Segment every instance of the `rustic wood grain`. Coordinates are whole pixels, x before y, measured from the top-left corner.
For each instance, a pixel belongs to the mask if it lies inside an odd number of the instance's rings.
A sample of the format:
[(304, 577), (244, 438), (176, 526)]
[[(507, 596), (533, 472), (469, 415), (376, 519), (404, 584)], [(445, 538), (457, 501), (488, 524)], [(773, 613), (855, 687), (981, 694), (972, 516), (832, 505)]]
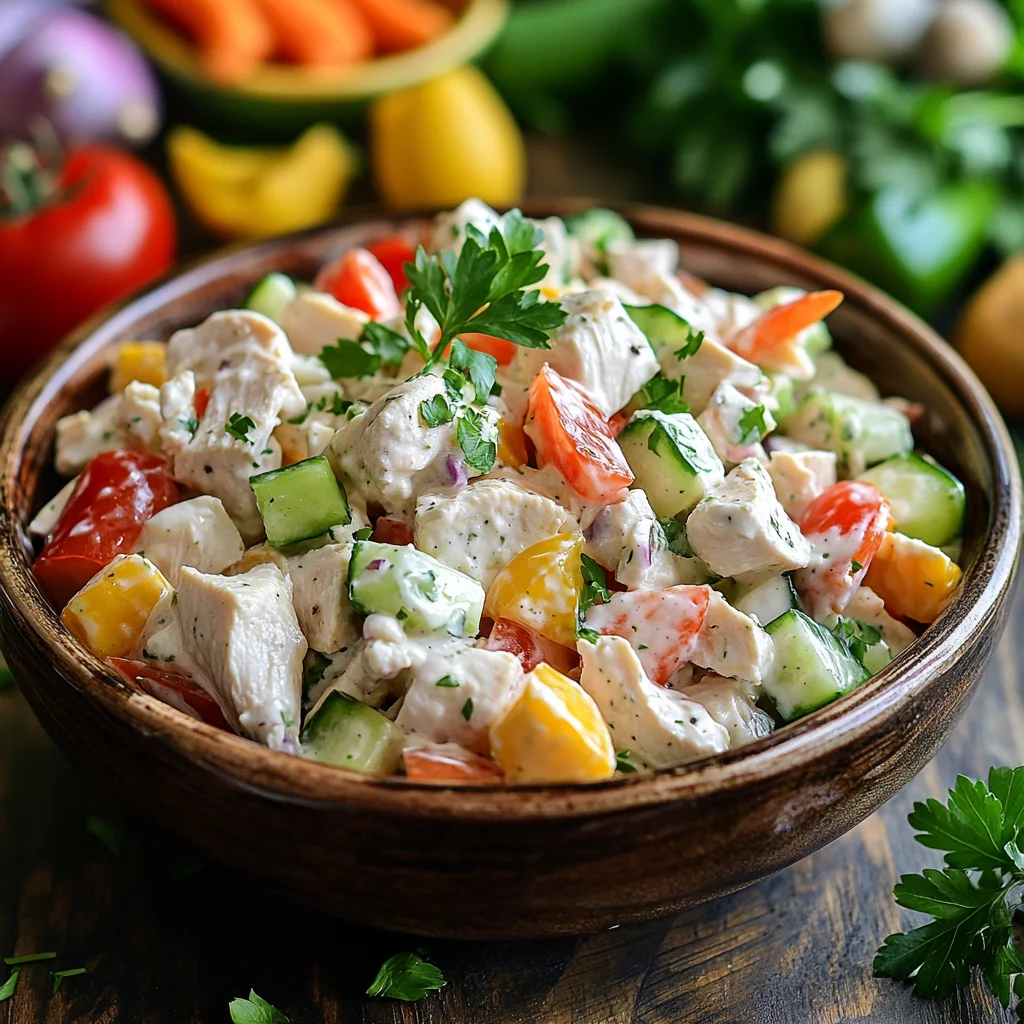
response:
[[(939, 860), (914, 842), (905, 818), (914, 800), (943, 795), (959, 772), (978, 777), (993, 763), (1024, 763), (1024, 702), (1021, 665), (1024, 647), (1012, 624), (1024, 620), (1024, 594), (1019, 594), (1008, 630), (969, 711), (939, 755), (914, 782), (853, 832), (777, 876), (714, 903), (670, 918), (578, 939), (506, 944), (441, 942), (368, 931), (295, 909), (250, 887), (226, 870), (207, 865), (190, 877), (174, 878), (190, 861), (178, 842), (133, 823), (131, 846), (118, 861), (86, 829), (89, 815), (120, 819), (119, 811), (64, 760), (40, 729), (17, 690), (0, 693), (0, 955), (55, 948), (59, 967), (87, 965), (90, 974), (68, 980), (56, 998), (49, 998), (49, 964), (25, 969), (15, 999), (0, 1006), (0, 1024), (219, 1024), (227, 1021), (227, 1001), (253, 987), (300, 1024), (833, 1024), (965, 1024), (1010, 1021), (977, 984), (965, 996), (935, 1003), (921, 1000), (897, 983), (871, 978), (870, 963), (879, 941), (902, 921), (889, 893), (897, 875)], [(361, 996), (382, 959), (402, 949), (416, 949), (440, 964), (450, 984), (414, 1007)], [(387, 893), (380, 893), (381, 916), (388, 914)]]

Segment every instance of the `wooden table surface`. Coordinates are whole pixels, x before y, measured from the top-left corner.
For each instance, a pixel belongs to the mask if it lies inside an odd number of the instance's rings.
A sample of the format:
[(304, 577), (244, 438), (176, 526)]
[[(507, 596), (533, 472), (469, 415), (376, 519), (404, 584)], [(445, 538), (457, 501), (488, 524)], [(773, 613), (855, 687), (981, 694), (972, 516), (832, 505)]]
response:
[[(914, 842), (905, 818), (915, 800), (944, 795), (958, 773), (981, 777), (991, 765), (1024, 763), (1024, 703), (1018, 623), (1024, 623), (1024, 592), (977, 697), (946, 747), (912, 784), (851, 834), (777, 876), (713, 904), (670, 918), (577, 939), (498, 945), (429, 941), (364, 929), (294, 910), (218, 866), (203, 865), (171, 839), (125, 819), (45, 737), (16, 689), (0, 692), (0, 956), (55, 949), (59, 960), (25, 968), (14, 998), (0, 1005), (1, 1024), (227, 1024), (229, 999), (254, 989), (299, 1024), (412, 1024), (828, 1024), (871, 1020), (872, 1024), (955, 1024), (1011, 1021), (977, 984), (962, 996), (941, 1002), (919, 1000), (897, 983), (871, 978), (873, 952), (888, 932), (912, 922), (890, 899), (897, 876), (939, 860)], [(600, 172), (600, 161), (566, 160), (562, 147), (532, 147), (537, 192), (643, 196), (642, 185)], [(441, 966), (449, 985), (416, 1005), (362, 996), (384, 958), (403, 950), (416, 950)], [(90, 817), (116, 823), (125, 847), (117, 858), (89, 830)], [(50, 968), (88, 967), (50, 998)], [(388, 920), (388, 896), (380, 893), (380, 918)]]

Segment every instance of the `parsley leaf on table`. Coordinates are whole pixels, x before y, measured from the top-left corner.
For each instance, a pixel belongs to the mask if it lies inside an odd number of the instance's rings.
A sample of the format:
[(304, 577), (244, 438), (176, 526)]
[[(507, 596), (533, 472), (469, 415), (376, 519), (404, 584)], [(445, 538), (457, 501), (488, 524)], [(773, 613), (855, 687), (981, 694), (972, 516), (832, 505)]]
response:
[(236, 998), (229, 1005), (232, 1024), (289, 1024), (289, 1018), (259, 996), (251, 989), (248, 998)]
[(14, 995), (18, 982), (22, 968), (19, 966), (15, 966), (12, 971), (6, 982), (0, 988), (0, 1003), (9, 999)]
[(419, 1000), (429, 991), (441, 989), (447, 983), (440, 970), (413, 953), (405, 952), (391, 957), (381, 967), (376, 977), (367, 990), (367, 995), (374, 997), (388, 997), (411, 1002)]
[(914, 837), (924, 846), (944, 852), (946, 865), (943, 870), (925, 869), (921, 875), (903, 875), (893, 894), (899, 906), (930, 915), (934, 920), (911, 931), (888, 936), (876, 955), (873, 966), (875, 975), (909, 980), (922, 997), (943, 997), (970, 983), (973, 970), (979, 967), (992, 993), (1007, 1007), (1013, 994), (1024, 996), (1024, 963), (1013, 942), (1012, 913), (1020, 908), (1020, 888), (1024, 883), (1024, 855), (1021, 845), (1024, 822), (1024, 768), (992, 768), (987, 783), (959, 777), (946, 805), (935, 799), (916, 804), (908, 819), (918, 834)]

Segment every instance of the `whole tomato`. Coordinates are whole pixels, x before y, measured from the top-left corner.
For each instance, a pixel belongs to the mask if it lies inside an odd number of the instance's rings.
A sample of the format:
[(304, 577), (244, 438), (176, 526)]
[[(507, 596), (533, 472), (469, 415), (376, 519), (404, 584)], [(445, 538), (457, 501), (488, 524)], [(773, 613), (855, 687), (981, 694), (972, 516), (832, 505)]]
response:
[(176, 257), (176, 230), (173, 206), (158, 177), (135, 157), (113, 148), (89, 144), (73, 151), (60, 168), (48, 169), (31, 148), (18, 143), (3, 154), (0, 169), (0, 379), (14, 380), (76, 325), (103, 306), (147, 284), (168, 270)]

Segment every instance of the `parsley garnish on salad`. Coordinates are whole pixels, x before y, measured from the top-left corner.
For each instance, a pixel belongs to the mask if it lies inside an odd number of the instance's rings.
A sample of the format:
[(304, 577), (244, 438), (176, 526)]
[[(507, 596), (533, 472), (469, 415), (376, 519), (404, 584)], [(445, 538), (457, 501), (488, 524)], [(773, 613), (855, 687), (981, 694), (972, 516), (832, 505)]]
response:
[(641, 388), (639, 395), (644, 401), (643, 408), (656, 410), (666, 414), (683, 413), (690, 413), (690, 406), (682, 398), (683, 377), (676, 380), (666, 377), (659, 372)]
[(760, 442), (768, 432), (768, 426), (766, 422), (766, 410), (764, 405), (756, 405), (746, 411), (739, 419), (739, 426), (741, 433), (741, 443), (745, 445), (754, 444)]
[(387, 997), (412, 1002), (419, 1000), (429, 991), (442, 989), (446, 983), (442, 973), (436, 966), (425, 961), (414, 953), (406, 952), (394, 955), (383, 964), (374, 980), (369, 987), (366, 994), (372, 997)]
[(419, 408), (420, 418), (426, 427), (436, 427), (451, 422), (454, 417), (454, 411), (443, 395), (436, 395), (432, 398), (421, 402)]
[(637, 769), (630, 760), (630, 750), (621, 750), (616, 753), (616, 770), (624, 774), (635, 773)]
[(225, 431), (237, 440), (248, 443), (252, 443), (247, 433), (255, 428), (255, 422), (248, 416), (234, 411), (225, 425)]
[(944, 852), (946, 865), (942, 870), (926, 869), (920, 874), (903, 875), (894, 889), (894, 898), (900, 906), (929, 915), (933, 920), (913, 930), (889, 935), (874, 959), (874, 975), (911, 981), (917, 993), (926, 997), (944, 997), (969, 984), (975, 968), (980, 970), (990, 991), (1007, 1007), (1013, 994), (1024, 998), (1024, 959), (1014, 942), (1012, 919), (1022, 906), (1021, 891), (1024, 878), (1024, 768), (991, 768), (987, 783), (959, 776), (946, 805), (934, 799), (916, 803), (908, 820), (922, 846)]
[(493, 468), (497, 458), (497, 447), (495, 441), (487, 439), (483, 436), (484, 418), (480, 413), (468, 407), (458, 421), (457, 430), (457, 440), (463, 452), (467, 466), (477, 474), (487, 473)]
[(581, 562), (583, 585), (578, 601), (579, 615), (583, 615), (598, 601), (605, 603), (611, 599), (611, 592), (607, 585), (604, 569), (588, 555), (581, 553)]
[(229, 1005), (232, 1024), (289, 1024), (289, 1019), (275, 1007), (256, 994), (254, 990), (250, 990), (248, 998), (237, 997)]
[(679, 360), (695, 355), (699, 350), (705, 338), (705, 331), (694, 331), (690, 327), (690, 334), (685, 344), (675, 351), (675, 355)]

